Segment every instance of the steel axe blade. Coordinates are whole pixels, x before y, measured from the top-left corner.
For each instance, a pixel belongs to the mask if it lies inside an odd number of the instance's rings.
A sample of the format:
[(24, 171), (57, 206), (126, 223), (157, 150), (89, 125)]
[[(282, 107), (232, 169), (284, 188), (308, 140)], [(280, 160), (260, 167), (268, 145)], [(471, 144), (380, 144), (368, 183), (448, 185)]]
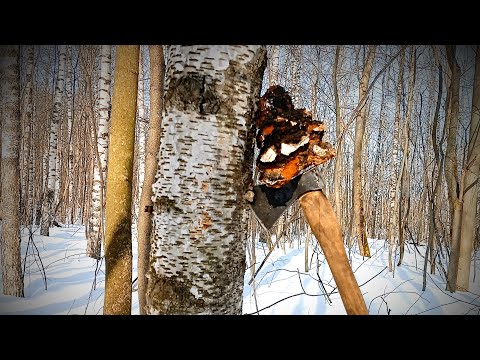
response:
[(312, 191), (321, 190), (324, 186), (324, 182), (321, 176), (310, 170), (295, 178), (285, 185), (279, 188), (271, 188), (264, 185), (258, 185), (254, 187), (254, 200), (250, 205), (256, 217), (265, 229), (269, 230), (287, 208), (293, 204), (299, 197), (307, 192)]

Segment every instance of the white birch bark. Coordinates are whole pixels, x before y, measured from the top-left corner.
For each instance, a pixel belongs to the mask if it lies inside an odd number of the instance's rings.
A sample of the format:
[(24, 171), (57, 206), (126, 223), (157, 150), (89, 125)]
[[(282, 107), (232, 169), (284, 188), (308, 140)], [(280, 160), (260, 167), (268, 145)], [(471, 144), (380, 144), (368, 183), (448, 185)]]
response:
[(21, 265), (20, 242), (20, 153), (20, 99), (19, 46), (13, 45), (11, 46), (0, 46), (0, 106), (2, 110), (2, 125), (1, 140), (2, 150), (1, 154), (2, 194), (0, 207), (2, 208), (2, 224), (0, 232), (0, 240), (3, 286), (3, 293), (7, 295), (23, 297), (23, 281)]
[(271, 48), (271, 56), (269, 60), (269, 86), (276, 85), (280, 84), (279, 83), (279, 45), (272, 45)]
[(67, 122), (67, 126), (68, 142), (67, 146), (68, 152), (68, 157), (66, 163), (68, 184), (64, 185), (69, 187), (66, 199), (68, 199), (67, 210), (67, 222), (72, 221), (73, 203), (74, 205), (73, 188), (73, 176), (72, 172), (74, 155), (73, 148), (73, 132), (72, 128), (73, 124), (73, 81), (72, 60), (73, 53), (71, 45), (67, 45), (66, 64), (66, 75), (65, 90), (66, 100)]
[(403, 87), (404, 59), (406, 52), (402, 51), (399, 62), (399, 74), (397, 80), (395, 114), (393, 135), (391, 148), (392, 149), (390, 179), (389, 196), (389, 217), (388, 230), (389, 254), (388, 259), (389, 271), (393, 271), (393, 253), (395, 240), (398, 236), (397, 230), (398, 228), (397, 212), (398, 206), (397, 184), (398, 170), (397, 172), (398, 164), (399, 130), (400, 126), (400, 107), (402, 99)]
[(111, 100), (110, 95), (111, 73), (111, 45), (102, 45), (100, 48), (100, 75), (98, 81), (98, 105), (97, 103), (98, 119), (97, 135), (96, 137), (98, 153), (98, 160), (95, 155), (91, 205), (87, 238), (87, 256), (98, 259), (101, 255), (101, 245), (104, 238), (104, 212), (106, 175), (107, 167), (110, 104)]
[(290, 92), (292, 99), (293, 104), (296, 108), (301, 107), (300, 100), (300, 94), (301, 90), (300, 83), (300, 67), (302, 52), (302, 45), (294, 45), (292, 48), (293, 55), (292, 58), (292, 83)]
[(259, 45), (218, 46), (169, 46), (167, 54), (165, 107), (157, 179), (153, 186), (154, 234), (151, 251), (151, 264), (147, 289), (147, 314), (241, 314), (242, 306), (243, 279), (245, 270), (246, 218), (244, 194), (248, 183), (252, 181), (251, 172), (253, 158), (251, 129), (252, 119), (260, 93), (263, 71), (266, 65), (265, 49)]
[(61, 115), (62, 99), (65, 88), (65, 69), (66, 47), (65, 45), (59, 45), (59, 65), (57, 73), (57, 78), (56, 82), (52, 118), (50, 127), (49, 146), (48, 175), (47, 187), (44, 194), (42, 216), (41, 235), (45, 236), (49, 236), (49, 228), (54, 218), (54, 205), (58, 195), (57, 166), (57, 154), (58, 142), (59, 122)]

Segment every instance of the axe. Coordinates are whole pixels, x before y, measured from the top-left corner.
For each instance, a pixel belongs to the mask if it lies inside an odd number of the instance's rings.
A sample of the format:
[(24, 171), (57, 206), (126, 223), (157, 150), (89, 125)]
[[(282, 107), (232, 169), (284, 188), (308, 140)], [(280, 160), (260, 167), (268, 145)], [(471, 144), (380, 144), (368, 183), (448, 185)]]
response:
[(290, 97), (281, 86), (276, 85), (269, 88), (260, 101), (256, 116), (258, 132), (257, 137), (257, 146), (261, 149), (256, 162), (260, 185), (255, 185), (249, 198), (252, 211), (265, 229), (270, 229), (285, 210), (298, 200), (311, 229), (323, 251), (337, 286), (347, 314), (368, 314), (365, 302), (348, 260), (345, 250), (339, 225), (332, 207), (322, 190), (324, 186), (323, 178), (312, 171), (316, 166), (334, 157), (334, 151), (330, 144), (321, 141), (324, 128), (323, 123), (312, 121), (309, 112), (303, 109), (294, 110)]

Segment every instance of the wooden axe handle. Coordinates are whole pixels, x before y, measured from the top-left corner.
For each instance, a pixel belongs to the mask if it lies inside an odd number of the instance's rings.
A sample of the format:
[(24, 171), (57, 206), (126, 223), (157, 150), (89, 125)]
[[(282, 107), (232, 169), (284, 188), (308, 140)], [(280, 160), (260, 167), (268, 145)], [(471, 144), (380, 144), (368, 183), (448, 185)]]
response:
[(330, 268), (346, 311), (350, 315), (367, 315), (368, 311), (363, 297), (348, 260), (344, 246), (339, 225), (332, 207), (330, 203), (322, 191), (312, 191), (304, 194), (299, 198), (304, 214), (319, 244), (323, 250), (325, 257)]

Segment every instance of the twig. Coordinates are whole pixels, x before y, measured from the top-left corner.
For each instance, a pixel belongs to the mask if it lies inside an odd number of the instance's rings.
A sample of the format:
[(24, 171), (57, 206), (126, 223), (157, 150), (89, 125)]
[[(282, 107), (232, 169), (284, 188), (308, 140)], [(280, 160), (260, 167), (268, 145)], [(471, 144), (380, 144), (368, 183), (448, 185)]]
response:
[(93, 292), (96, 288), (96, 281), (97, 275), (101, 266), (104, 257), (100, 257), (102, 258), (96, 260), (96, 266), (94, 280), (92, 284), (92, 286), (88, 296), (87, 303), (85, 308), (84, 315), (86, 315), (86, 314), (91, 297)]
[(67, 313), (68, 316), (70, 312), (76, 300), (77, 299), (74, 299), (72, 304), (69, 309)]
[(407, 315), (411, 308), (418, 302), (420, 298), (422, 298), (421, 294), (419, 294), (419, 296), (415, 302), (408, 308), (404, 315)]
[[(38, 249), (33, 239), (33, 235), (32, 233), (31, 240), (32, 244), (35, 249), (37, 253), (37, 255), (41, 265), (41, 269), (43, 280), (44, 280), (45, 290), (47, 290), (47, 281), (45, 269)], [(30, 237), (29, 240), (30, 242)], [(36, 257), (35, 260), (36, 262)]]
[(252, 282), (258, 274), (269, 257), (274, 250), (277, 243), (279, 239), (281, 239), (281, 237), (278, 239), (276, 239), (275, 242), (272, 247), (267, 254), (253, 276), (250, 280), (249, 279), (248, 285), (251, 285)]

